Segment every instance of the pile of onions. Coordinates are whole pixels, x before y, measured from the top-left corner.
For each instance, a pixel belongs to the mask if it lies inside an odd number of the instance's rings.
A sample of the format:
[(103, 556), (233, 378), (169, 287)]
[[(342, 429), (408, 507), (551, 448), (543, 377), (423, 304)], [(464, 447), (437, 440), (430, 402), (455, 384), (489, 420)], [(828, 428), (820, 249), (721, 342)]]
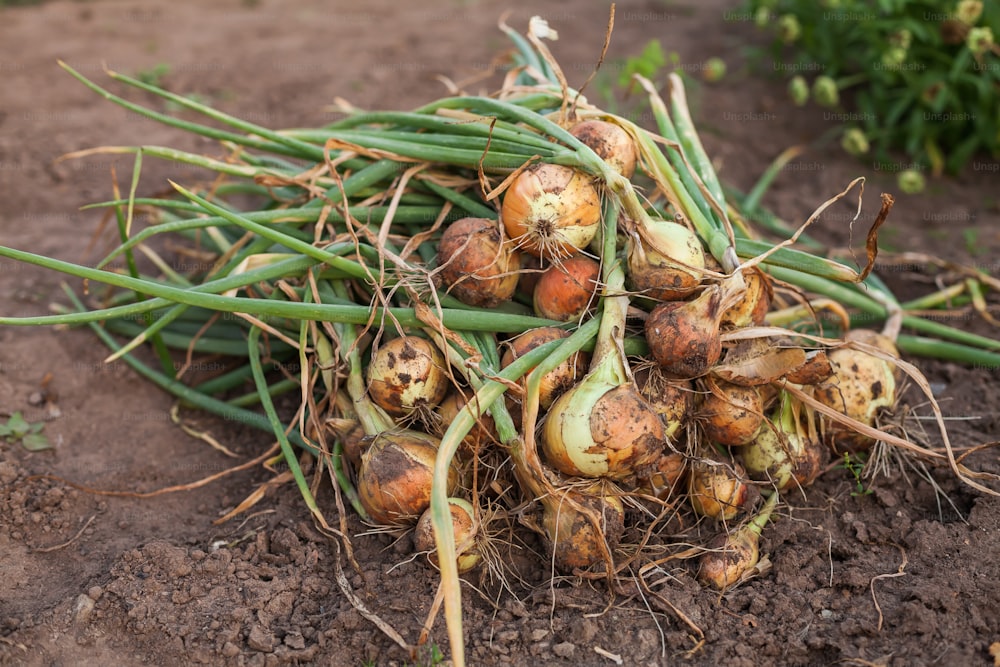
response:
[(464, 303), (475, 306), (490, 307), (511, 299), (516, 291), (519, 275), (520, 257), (505, 240), (497, 223), (486, 218), (461, 218), (450, 224), (442, 234), (437, 251), (437, 261), (439, 265), (437, 276), (450, 293)]
[(432, 409), (447, 395), (450, 385), (447, 366), (440, 350), (430, 341), (425, 338), (413, 335), (407, 335), (389, 340), (379, 347), (371, 359), (367, 374), (368, 390), (372, 400), (392, 416), (397, 417), (406, 416), (421, 408)]

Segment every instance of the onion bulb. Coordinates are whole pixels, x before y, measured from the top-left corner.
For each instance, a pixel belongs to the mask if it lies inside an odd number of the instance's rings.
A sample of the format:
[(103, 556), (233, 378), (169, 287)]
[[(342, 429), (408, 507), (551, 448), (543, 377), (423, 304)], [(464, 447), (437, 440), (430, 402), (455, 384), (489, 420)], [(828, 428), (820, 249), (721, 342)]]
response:
[(667, 301), (681, 299), (691, 294), (701, 283), (702, 273), (699, 269), (705, 269), (705, 255), (698, 236), (684, 225), (669, 220), (653, 219), (648, 222), (640, 232), (630, 239), (627, 252), (630, 284), (633, 289), (651, 298)]
[(626, 178), (631, 179), (635, 172), (637, 160), (637, 152), (635, 144), (630, 135), (620, 126), (610, 122), (599, 120), (588, 120), (577, 123), (570, 129), (570, 133), (590, 148), (613, 169)]
[(438, 245), (437, 259), (439, 267), (436, 277), (450, 293), (464, 303), (475, 306), (492, 307), (510, 299), (514, 294), (518, 285), (519, 256), (504, 239), (497, 223), (488, 219), (467, 217), (452, 222), (443, 232)]
[[(372, 521), (381, 525), (403, 524), (412, 523), (429, 507), (433, 480), (433, 474), (439, 442), (430, 435), (408, 430), (388, 430), (374, 436), (372, 443), (362, 456), (361, 465), (358, 472), (357, 489), (361, 503)], [(460, 480), (460, 472), (453, 464), (448, 473), (447, 491), (450, 496), (456, 491)]]
[(600, 277), (600, 264), (595, 260), (585, 255), (574, 255), (568, 258), (552, 263), (541, 275), (533, 290), (533, 305), (535, 313), (540, 317), (561, 321), (571, 321), (580, 319), (594, 303)]
[(549, 409), (543, 425), (541, 439), (546, 460), (559, 471), (572, 476), (620, 479), (644, 472), (659, 458), (665, 446), (664, 426), (659, 416), (631, 383), (618, 385), (592, 372), (579, 383), (557, 399)]
[(639, 370), (635, 373), (637, 385), (642, 395), (654, 410), (659, 414), (665, 425), (664, 437), (673, 442), (687, 422), (687, 416), (692, 407), (693, 387), (691, 381), (666, 378), (657, 366), (651, 368)]
[[(478, 414), (475, 423), (463, 439), (462, 446), (469, 455), (490, 442), (499, 442), (499, 438), (493, 418), (488, 413)], [(467, 401), (459, 391), (453, 391), (448, 394), (437, 407), (435, 411), (439, 419), (438, 430), (443, 434), (466, 405)]]
[(677, 495), (682, 488), (687, 467), (686, 458), (678, 452), (665, 452), (655, 463), (651, 472), (639, 479), (639, 483), (635, 492), (644, 495), (652, 496), (662, 501), (666, 501)]
[(716, 284), (706, 288), (698, 298), (687, 302), (667, 302), (659, 304), (648, 316), (645, 323), (645, 336), (652, 355), (664, 372), (673, 377), (682, 378), (693, 378), (705, 375), (718, 361), (722, 352), (719, 311), (722, 300), (722, 291)]
[[(605, 492), (602, 484), (596, 484), (581, 490), (563, 490), (555, 497), (549, 496), (544, 500), (543, 527), (554, 562), (558, 569), (568, 572), (578, 568), (588, 568), (602, 561), (604, 547), (610, 550), (616, 547), (624, 531), (624, 506), (618, 497)], [(596, 530), (587, 515), (575, 509), (566, 498), (570, 498), (586, 508), (597, 512), (600, 517), (600, 529)]]
[[(549, 408), (558, 396), (574, 385), (585, 371), (589, 360), (586, 352), (577, 352), (544, 376), (541, 381), (539, 403), (543, 409)], [(551, 341), (569, 337), (570, 332), (556, 327), (540, 327), (526, 331), (510, 341), (501, 359), (501, 367), (505, 368), (517, 359), (540, 345)]]
[(392, 339), (380, 346), (373, 356), (367, 374), (369, 393), (373, 401), (391, 415), (397, 417), (407, 416), (419, 408), (433, 409), (445, 396), (450, 386), (450, 382), (444, 356), (432, 342), (424, 338), (409, 335)]
[(729, 521), (736, 517), (748, 502), (756, 497), (756, 490), (745, 481), (745, 471), (736, 463), (731, 464), (705, 460), (699, 460), (694, 462), (690, 468), (688, 478), (688, 497), (693, 510), (700, 515), (720, 521)]
[[(447, 499), (452, 521), (457, 557), (457, 566), (459, 574), (469, 572), (481, 562), (482, 556), (476, 546), (477, 536), (477, 523), (475, 519), (475, 511), (471, 503), (464, 499), (452, 497)], [(438, 559), (431, 511), (429, 506), (420, 517), (414, 530), (414, 545), (417, 552), (426, 552), (431, 563), (437, 568)]]
[(698, 409), (697, 416), (705, 434), (712, 442), (728, 446), (746, 445), (753, 440), (764, 419), (761, 395), (756, 387), (746, 387), (722, 381), (715, 381)]
[[(865, 425), (874, 426), (879, 410), (893, 408), (896, 401), (896, 389), (895, 364), (862, 351), (848, 347), (833, 349), (828, 355), (833, 371), (832, 375), (815, 387), (814, 396), (819, 402)], [(868, 436), (861, 434), (842, 424), (825, 418), (825, 432), (835, 446), (849, 450), (858, 450), (870, 448), (874, 441)], [(848, 332), (845, 340), (862, 342), (876, 347), (893, 356), (898, 356), (894, 343), (888, 338), (870, 330), (859, 329)]]
[(769, 520), (778, 499), (778, 493), (772, 493), (759, 513), (746, 524), (726, 534), (719, 535), (709, 543), (708, 550), (700, 557), (698, 578), (703, 584), (711, 585), (720, 590), (724, 590), (741, 581), (756, 568), (759, 561), (759, 537), (764, 527)]
[(746, 295), (741, 301), (722, 313), (722, 324), (734, 327), (761, 326), (770, 307), (771, 299), (771, 285), (767, 276), (757, 267), (742, 270), (746, 288)]
[(813, 482), (821, 472), (825, 461), (827, 450), (818, 440), (810, 437), (807, 429), (803, 428), (798, 413), (801, 407), (789, 394), (782, 392), (780, 404), (776, 414), (764, 422), (755, 439), (741, 450), (741, 459), (752, 479), (769, 482), (778, 490), (783, 490), (793, 484), (806, 487)]
[(504, 195), (501, 211), (501, 217), (509, 237), (517, 246), (532, 254), (544, 257), (566, 257), (587, 246), (597, 233), (601, 217), (601, 206), (598, 191), (585, 173), (566, 166), (546, 163), (537, 163), (527, 168), (516, 177)]

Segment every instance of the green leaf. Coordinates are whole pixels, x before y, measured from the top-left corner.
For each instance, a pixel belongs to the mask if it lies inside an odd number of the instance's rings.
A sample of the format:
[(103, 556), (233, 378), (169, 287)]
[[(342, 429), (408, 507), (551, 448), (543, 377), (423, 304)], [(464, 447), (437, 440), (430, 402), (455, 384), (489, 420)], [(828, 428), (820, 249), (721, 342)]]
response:
[(11, 436), (15, 438), (21, 438), (30, 431), (30, 425), (23, 417), (19, 410), (11, 415), (6, 426), (10, 431)]
[(40, 451), (52, 448), (52, 445), (46, 436), (39, 433), (32, 433), (25, 436), (21, 441), (21, 445), (28, 451)]

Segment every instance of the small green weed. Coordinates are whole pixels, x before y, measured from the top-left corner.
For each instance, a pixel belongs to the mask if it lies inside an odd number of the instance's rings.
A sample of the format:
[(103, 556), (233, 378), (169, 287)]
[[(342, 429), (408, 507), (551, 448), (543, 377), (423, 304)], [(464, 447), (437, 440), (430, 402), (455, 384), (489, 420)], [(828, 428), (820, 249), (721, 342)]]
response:
[(23, 447), (30, 451), (38, 451), (51, 448), (51, 444), (46, 436), (41, 433), (44, 426), (44, 422), (31, 423), (25, 420), (20, 411), (12, 414), (5, 424), (0, 424), (0, 437), (10, 443), (20, 442)]

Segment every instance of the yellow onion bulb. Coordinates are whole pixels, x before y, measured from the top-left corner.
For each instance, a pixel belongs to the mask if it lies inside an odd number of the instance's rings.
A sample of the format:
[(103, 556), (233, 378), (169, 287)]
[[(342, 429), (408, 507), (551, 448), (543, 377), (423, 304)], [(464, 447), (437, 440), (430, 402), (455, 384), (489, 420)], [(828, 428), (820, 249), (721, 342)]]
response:
[(369, 394), (374, 402), (394, 417), (406, 416), (421, 408), (433, 409), (446, 395), (451, 385), (445, 360), (439, 349), (428, 339), (408, 335), (392, 339), (382, 344), (374, 354), (368, 367), (367, 376)]
[(606, 477), (619, 480), (646, 472), (660, 458), (666, 444), (663, 423), (658, 415), (631, 383), (618, 385), (591, 375), (558, 398), (549, 409), (542, 427), (542, 444), (547, 462), (565, 475), (593, 478)]
[(627, 252), (629, 282), (633, 290), (654, 299), (672, 301), (684, 298), (694, 292), (701, 282), (703, 273), (698, 269), (705, 269), (705, 255), (698, 236), (684, 225), (668, 220), (654, 219), (649, 221), (643, 230), (629, 240)]
[(717, 380), (714, 387), (710, 387), (697, 412), (697, 417), (705, 434), (711, 441), (728, 446), (746, 445), (754, 439), (764, 419), (762, 399), (757, 387), (748, 387)]
[(689, 379), (704, 375), (719, 361), (722, 351), (719, 316), (722, 294), (718, 286), (712, 285), (704, 290), (698, 298), (685, 302), (664, 302), (655, 307), (645, 321), (645, 337), (653, 357), (665, 373), (672, 377)]
[[(475, 423), (463, 439), (462, 443), (463, 453), (471, 454), (491, 442), (499, 442), (499, 438), (493, 418), (487, 413), (478, 415)], [(456, 390), (448, 394), (437, 407), (435, 411), (439, 419), (438, 428), (442, 435), (456, 418), (461, 410), (465, 408), (467, 402), (464, 396)]]
[[(482, 555), (476, 546), (478, 533), (474, 507), (464, 498), (450, 497), (448, 503), (452, 523), (457, 555), (457, 569), (460, 574), (468, 572), (475, 568), (482, 560)], [(427, 553), (429, 560), (436, 568), (439, 564), (431, 511), (429, 507), (420, 517), (414, 529), (414, 547), (418, 553)]]
[[(831, 376), (815, 386), (814, 397), (821, 403), (847, 416), (868, 426), (875, 426), (878, 413), (882, 410), (894, 408), (896, 401), (896, 366), (891, 362), (849, 347), (833, 349), (828, 355), (833, 372)], [(825, 433), (837, 448), (848, 450), (867, 450), (875, 442), (869, 436), (858, 433), (848, 426), (825, 418)], [(892, 341), (876, 332), (860, 329), (848, 333), (845, 339), (859, 341), (872, 345), (893, 356), (899, 355)]]
[[(357, 492), (362, 505), (374, 523), (382, 525), (413, 524), (429, 506), (439, 441), (431, 436), (414, 431), (392, 430), (377, 434), (368, 449), (363, 453), (357, 481)], [(447, 493), (453, 496), (460, 482), (460, 472), (454, 464), (450, 467), (447, 482)]]
[(666, 501), (675, 497), (684, 490), (685, 474), (687, 470), (687, 462), (685, 457), (677, 452), (665, 452), (655, 463), (651, 472), (640, 478), (636, 490), (638, 494), (652, 496), (662, 501)]
[[(577, 352), (550, 371), (541, 379), (539, 403), (543, 409), (548, 409), (558, 397), (576, 383), (586, 370), (590, 355), (584, 352)], [(501, 368), (505, 368), (522, 356), (544, 343), (569, 337), (570, 333), (557, 327), (539, 327), (524, 332), (510, 341), (501, 357)]]
[(482, 307), (492, 307), (511, 299), (516, 291), (519, 277), (520, 257), (504, 239), (497, 222), (486, 219), (466, 217), (452, 222), (443, 232), (438, 245), (437, 260), (439, 268), (435, 275), (438, 281), (446, 287), (448, 292), (466, 304)]
[(533, 307), (536, 314), (541, 317), (559, 321), (571, 321), (580, 319), (587, 311), (595, 305), (600, 276), (600, 264), (595, 260), (581, 253), (553, 263), (542, 273), (534, 287), (533, 294)]
[(587, 247), (598, 231), (602, 214), (599, 195), (589, 176), (582, 172), (566, 166), (537, 162), (518, 175), (504, 194), (501, 210), (501, 217), (509, 237), (517, 246), (529, 253), (547, 258), (565, 257)]
[(607, 121), (597, 120), (586, 120), (576, 124), (570, 129), (570, 133), (590, 148), (613, 169), (626, 178), (631, 179), (635, 172), (638, 157), (635, 143), (630, 135), (621, 126)]
[(805, 487), (812, 483), (822, 471), (829, 450), (817, 440), (811, 439), (798, 423), (794, 403), (790, 396), (784, 394), (777, 412), (769, 420), (765, 420), (754, 440), (740, 449), (741, 461), (752, 479), (769, 482), (779, 491), (794, 485)]
[(759, 538), (777, 503), (778, 496), (775, 492), (767, 501), (761, 511), (748, 522), (732, 531), (718, 536), (708, 543), (706, 551), (699, 560), (698, 580), (703, 583), (724, 590), (739, 582), (756, 568), (759, 561)]
[[(567, 572), (588, 568), (603, 560), (603, 546), (610, 550), (616, 547), (624, 531), (624, 506), (618, 497), (604, 491), (602, 483), (580, 490), (565, 490), (553, 497), (546, 497), (542, 525), (554, 563), (559, 570)], [(577, 511), (567, 500), (568, 496), (585, 507), (598, 512), (601, 518), (599, 530), (595, 530), (594, 525), (584, 513)]]
[(756, 490), (747, 483), (744, 470), (736, 463), (724, 463), (699, 460), (691, 465), (688, 476), (688, 498), (692, 508), (697, 514), (720, 521), (728, 521), (734, 519), (756, 496)]
[(772, 293), (769, 278), (757, 267), (742, 270), (746, 287), (746, 294), (738, 303), (723, 312), (721, 321), (724, 326), (738, 327), (761, 326), (770, 307)]
[(660, 416), (665, 425), (665, 437), (672, 442), (679, 437), (682, 428), (686, 425), (688, 415), (692, 408), (694, 389), (690, 380), (680, 380), (667, 378), (658, 367), (635, 371), (635, 378), (641, 394)]

